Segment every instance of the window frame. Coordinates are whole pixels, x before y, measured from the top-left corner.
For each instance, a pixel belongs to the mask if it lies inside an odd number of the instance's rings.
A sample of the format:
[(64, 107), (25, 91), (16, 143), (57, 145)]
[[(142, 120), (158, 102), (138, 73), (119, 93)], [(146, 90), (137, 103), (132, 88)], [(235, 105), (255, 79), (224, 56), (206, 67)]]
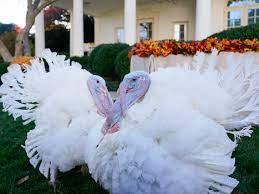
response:
[(252, 5), (247, 5), (231, 7), (225, 7), (224, 14), (224, 27), (225, 29), (230, 29), (231, 27), (229, 28), (228, 25), (228, 12), (230, 11), (241, 10), (241, 25), (240, 27), (249, 25), (248, 24), (248, 13), (250, 9), (259, 9), (259, 3), (256, 3)]
[[(114, 42), (119, 43), (125, 43), (125, 30), (123, 26), (119, 26), (121, 27), (115, 27), (114, 32)], [(118, 30), (123, 30), (124, 32), (123, 41), (121, 42), (117, 40), (119, 39), (117, 35), (118, 35), (117, 31), (118, 33)]]
[[(242, 26), (242, 10), (238, 9), (234, 10), (229, 10), (227, 13), (227, 27), (228, 29), (233, 28), (237, 28)], [(232, 12), (236, 12), (239, 11), (240, 13), (240, 18), (229, 18), (229, 16), (231, 13)], [(240, 25), (236, 25), (236, 21), (239, 20), (240, 20)], [(233, 20), (233, 24), (234, 25), (229, 25), (229, 21), (230, 22), (232, 23)]]
[[(173, 22), (172, 36), (174, 40), (175, 39), (176, 41), (175, 32), (175, 26), (178, 25), (184, 25), (184, 39), (182, 40), (179, 39), (178, 41), (187, 41), (188, 39), (188, 30), (189, 26), (188, 28), (189, 22), (187, 21), (175, 21), (177, 22)], [(181, 31), (180, 33), (180, 27), (179, 30), (179, 37), (180, 35)]]
[[(256, 24), (257, 22), (256, 22), (258, 18), (258, 22), (259, 24), (259, 8), (249, 8), (247, 12), (247, 18), (248, 16), (247, 23), (249, 25)], [(252, 10), (254, 11), (254, 15), (253, 16), (249, 16), (249, 11)], [(249, 24), (249, 19), (253, 19), (253, 23)]]
[(140, 24), (143, 23), (152, 23), (152, 29), (151, 27), (152, 36), (150, 40), (154, 39), (154, 27), (155, 23), (154, 22), (154, 18), (141, 18), (143, 19), (138, 19), (137, 22), (137, 27), (136, 32), (137, 30), (136, 34), (137, 32), (137, 40), (139, 43), (140, 39)]

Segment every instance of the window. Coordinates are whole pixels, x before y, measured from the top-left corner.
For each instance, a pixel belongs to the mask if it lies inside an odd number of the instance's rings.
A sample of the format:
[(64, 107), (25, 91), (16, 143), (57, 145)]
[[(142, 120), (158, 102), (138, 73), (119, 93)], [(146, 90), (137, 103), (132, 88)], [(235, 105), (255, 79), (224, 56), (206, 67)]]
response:
[(116, 28), (116, 42), (122, 43), (125, 42), (125, 37), (124, 28)]
[(178, 41), (182, 41), (187, 40), (187, 23), (174, 23), (174, 39)]
[(153, 38), (153, 23), (151, 22), (140, 22), (139, 25), (139, 37), (140, 41), (143, 40), (149, 40)]
[(259, 9), (248, 9), (248, 25), (252, 24), (259, 23)]
[(245, 6), (249, 6), (253, 5), (257, 3), (259, 3), (259, 0), (241, 0), (237, 1), (237, 0), (236, 1), (230, 0), (228, 2), (228, 6), (230, 7)]
[(232, 11), (229, 11), (228, 14), (228, 22), (227, 24), (228, 28), (233, 28), (242, 26), (241, 25), (241, 10), (236, 10)]

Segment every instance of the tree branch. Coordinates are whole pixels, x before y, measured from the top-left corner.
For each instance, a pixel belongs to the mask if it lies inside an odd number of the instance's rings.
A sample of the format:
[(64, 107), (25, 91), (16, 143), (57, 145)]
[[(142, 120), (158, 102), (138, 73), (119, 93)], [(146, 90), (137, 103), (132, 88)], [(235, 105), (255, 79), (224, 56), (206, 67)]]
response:
[(9, 51), (0, 38), (0, 55), (3, 57), (4, 61), (11, 61), (13, 58)]
[[(27, 0), (28, 6), (28, 8), (26, 16), (26, 24), (22, 31), (18, 34), (16, 38), (15, 49), (15, 56), (19, 56), (23, 55), (24, 50), (24, 46), (25, 40), (28, 36), (29, 34), (29, 32), (35, 21), (35, 17), (46, 7), (59, 0)], [(31, 5), (31, 9), (29, 8)]]
[(41, 2), (37, 8), (35, 8), (34, 13), (36, 16), (38, 14), (46, 7), (59, 0), (44, 0), (46, 1), (42, 1), (42, 4)]
[(27, 0), (27, 10), (32, 10), (32, 0)]
[(33, 4), (32, 5), (33, 10), (34, 10), (38, 7), (41, 0), (35, 0)]

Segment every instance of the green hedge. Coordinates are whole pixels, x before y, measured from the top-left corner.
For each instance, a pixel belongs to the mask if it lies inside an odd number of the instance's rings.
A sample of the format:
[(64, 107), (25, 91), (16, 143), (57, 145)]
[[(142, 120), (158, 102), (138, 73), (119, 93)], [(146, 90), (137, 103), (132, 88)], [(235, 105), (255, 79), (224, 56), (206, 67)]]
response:
[(106, 85), (109, 91), (117, 91), (117, 90), (119, 87), (119, 81), (115, 81), (117, 80), (113, 81), (108, 79), (105, 79)]
[(131, 47), (129, 47), (125, 49), (120, 52), (117, 56), (115, 60), (115, 70), (117, 77), (118, 75), (119, 80), (122, 80), (126, 74), (128, 74), (130, 71), (130, 60), (128, 56), (129, 50), (130, 52)]
[(101, 50), (105, 45), (106, 44), (101, 44), (99, 45), (93, 49), (91, 53), (90, 52), (89, 61), (92, 65), (93, 63), (93, 62), (98, 54), (99, 50)]
[[(3, 74), (7, 73), (7, 68), (10, 64), (10, 62), (4, 62), (0, 64), (0, 78)], [(0, 79), (0, 84), (1, 86), (2, 82)]]
[(89, 58), (88, 56), (81, 56), (83, 57), (73, 56), (75, 57), (71, 57), (70, 60), (76, 62), (80, 63), (82, 66), (82, 68), (87, 70), (91, 72), (92, 70), (92, 69)]
[(211, 37), (216, 37), (220, 39), (230, 39), (228, 40), (237, 39), (243, 40), (248, 39), (259, 39), (259, 24), (252, 24), (254, 25), (250, 25), (242, 27), (237, 28), (233, 28), (226, 30), (223, 31), (212, 35)]
[[(93, 66), (93, 71), (99, 75), (102, 76), (107, 77), (116, 78), (115, 69), (115, 60), (120, 51), (125, 50), (123, 49), (129, 48), (129, 45), (120, 43), (116, 43), (118, 44), (103, 44), (100, 49), (99, 47), (97, 52), (92, 51), (94, 52), (95, 55), (93, 60), (91, 62)], [(93, 53), (90, 56), (91, 59), (92, 57), (91, 56)]]
[(4, 61), (1, 55), (0, 56), (0, 64), (4, 62)]
[(46, 39), (45, 45), (46, 43), (46, 48), (50, 48), (52, 52), (69, 52), (69, 39), (70, 41), (69, 35), (70, 37), (69, 30), (63, 25), (55, 25), (45, 31), (45, 41)]

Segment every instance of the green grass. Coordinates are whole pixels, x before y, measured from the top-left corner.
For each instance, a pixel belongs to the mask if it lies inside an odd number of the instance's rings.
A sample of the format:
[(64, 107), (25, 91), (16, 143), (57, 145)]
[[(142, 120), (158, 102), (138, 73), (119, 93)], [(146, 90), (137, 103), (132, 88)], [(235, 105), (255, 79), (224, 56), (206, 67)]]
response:
[[(0, 194), (11, 193), (19, 194), (38, 193), (53, 193), (53, 190), (46, 179), (36, 170), (30, 165), (24, 150), (21, 146), (24, 142), (27, 132), (34, 127), (31, 125), (23, 126), (21, 120), (16, 121), (14, 122), (12, 117), (8, 116), (7, 114), (0, 111)], [(254, 130), (252, 138), (243, 138), (238, 148), (235, 153), (237, 167), (233, 176), (241, 182), (235, 190), (236, 193), (259, 194), (259, 144), (259, 128)], [(59, 173), (57, 187), (57, 191), (62, 194), (69, 193), (101, 194), (106, 193), (89, 175), (84, 176), (80, 173), (78, 168), (63, 174)], [(23, 183), (19, 185), (17, 183), (20, 179), (29, 175), (29, 179)]]
[[(24, 126), (20, 120), (14, 122), (13, 118), (4, 113), (0, 110), (0, 194), (5, 194), (9, 193), (18, 194), (27, 194), (31, 193), (35, 194), (44, 193), (54, 193), (53, 188), (49, 185), (48, 180), (44, 177), (36, 170), (30, 165), (28, 159), (24, 150), (21, 146), (24, 142), (26, 137), (27, 132), (34, 127), (32, 124)], [(57, 193), (68, 194), (75, 193), (98, 194), (102, 194), (106, 193), (89, 175), (83, 176), (79, 168), (78, 168), (66, 173), (59, 173), (57, 187)], [(29, 179), (23, 183), (19, 185), (17, 183), (20, 179), (29, 175)]]

